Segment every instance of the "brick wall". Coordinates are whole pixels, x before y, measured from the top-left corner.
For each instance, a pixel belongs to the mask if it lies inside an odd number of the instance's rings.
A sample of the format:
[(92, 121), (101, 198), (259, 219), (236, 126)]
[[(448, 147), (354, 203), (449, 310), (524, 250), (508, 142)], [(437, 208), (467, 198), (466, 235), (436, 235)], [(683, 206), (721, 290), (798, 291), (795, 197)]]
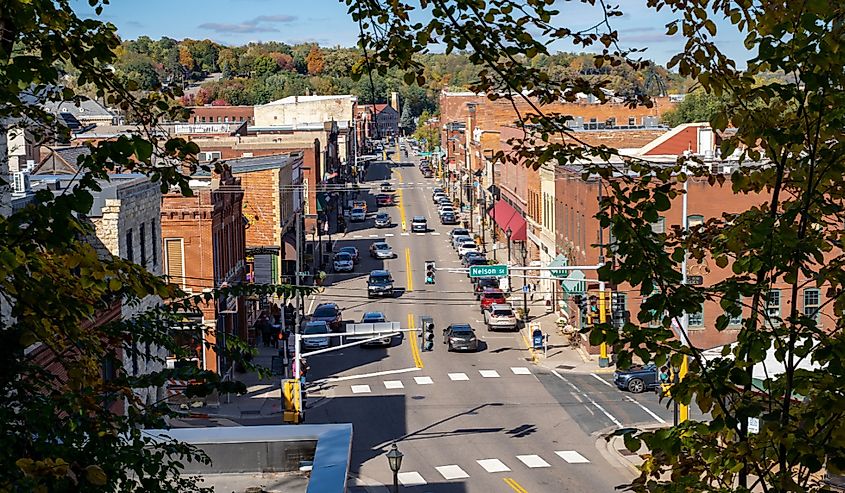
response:
[(275, 168), (266, 170), (241, 173), (236, 174), (241, 180), (244, 191), (243, 212), (249, 223), (246, 233), (246, 247), (281, 246), (281, 228), (283, 224), (281, 213), (280, 195), (281, 191), (281, 168)]
[(240, 106), (218, 106), (207, 105), (203, 106), (196, 106), (187, 108), (193, 112), (189, 118), (189, 122), (194, 123), (212, 123), (237, 122), (246, 121), (251, 125), (255, 125), (254, 111), (254, 107), (242, 105)]

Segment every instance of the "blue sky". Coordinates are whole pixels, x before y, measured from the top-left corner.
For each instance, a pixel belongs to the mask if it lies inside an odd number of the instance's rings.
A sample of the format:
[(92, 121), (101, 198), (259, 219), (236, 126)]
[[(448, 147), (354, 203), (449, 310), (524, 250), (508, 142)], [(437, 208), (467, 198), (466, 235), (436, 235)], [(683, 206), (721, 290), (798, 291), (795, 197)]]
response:
[[(356, 43), (357, 27), (346, 12), (346, 6), (338, 0), (113, 0), (105, 7), (101, 18), (115, 24), (122, 38), (131, 39), (144, 35), (157, 39), (161, 37), (207, 39), (229, 45), (245, 44), (251, 41), (279, 41), (288, 43), (315, 42), (325, 46), (352, 46)], [(613, 26), (620, 32), (623, 47), (648, 48), (644, 56), (662, 64), (683, 47), (682, 39), (666, 37), (664, 25), (674, 18), (668, 11), (656, 12), (645, 8), (645, 0), (618, 0), (625, 15), (613, 19)], [(574, 1), (559, 0), (556, 7), (561, 11), (560, 24), (575, 28), (585, 28), (596, 23), (598, 11), (593, 7)], [(719, 34), (719, 45), (731, 57), (746, 59), (739, 34)], [(75, 8), (84, 15), (94, 15), (86, 0), (75, 0)], [(582, 51), (567, 45), (555, 46), (562, 51)]]

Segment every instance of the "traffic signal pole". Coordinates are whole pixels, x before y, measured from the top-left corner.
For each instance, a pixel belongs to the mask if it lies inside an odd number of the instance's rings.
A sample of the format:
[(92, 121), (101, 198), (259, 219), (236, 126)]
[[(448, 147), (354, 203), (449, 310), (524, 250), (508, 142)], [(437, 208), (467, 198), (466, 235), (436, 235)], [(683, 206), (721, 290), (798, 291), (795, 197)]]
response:
[[(607, 322), (606, 317), (606, 290), (605, 282), (601, 281), (599, 283), (598, 303), (599, 317), (599, 323), (603, 324)], [(603, 341), (600, 346), (600, 350), (599, 365), (601, 368), (605, 368), (609, 366), (609, 361), (607, 343)]]

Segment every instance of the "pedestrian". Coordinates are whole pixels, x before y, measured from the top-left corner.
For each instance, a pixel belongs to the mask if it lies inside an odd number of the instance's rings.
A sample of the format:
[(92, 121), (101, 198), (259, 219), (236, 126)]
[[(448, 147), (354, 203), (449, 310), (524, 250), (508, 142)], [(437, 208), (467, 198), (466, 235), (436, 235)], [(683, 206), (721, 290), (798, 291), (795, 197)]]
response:
[(272, 326), (267, 318), (266, 314), (262, 313), (259, 317), (254, 326), (257, 332), (261, 334), (263, 345), (265, 347), (269, 347), (271, 344)]

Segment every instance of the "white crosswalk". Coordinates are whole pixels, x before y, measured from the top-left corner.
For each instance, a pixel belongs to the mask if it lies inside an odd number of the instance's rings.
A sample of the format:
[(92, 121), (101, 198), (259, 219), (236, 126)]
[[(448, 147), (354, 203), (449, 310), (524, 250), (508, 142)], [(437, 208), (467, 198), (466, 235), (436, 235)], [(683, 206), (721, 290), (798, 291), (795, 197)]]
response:
[[(557, 467), (561, 467), (560, 463), (551, 464), (538, 454), (526, 454), (504, 459), (494, 458), (476, 459), (475, 462), (484, 472), (492, 474), (511, 472), (513, 467), (519, 464), (529, 469)], [(434, 466), (434, 470), (445, 480), (450, 481), (470, 478), (472, 473), (481, 472), (474, 465), (465, 469), (459, 464), (444, 465)], [(428, 484), (422, 473), (415, 471), (399, 473), (399, 481), (404, 486), (424, 485)], [(591, 461), (575, 450), (555, 451), (554, 453), (568, 464), (587, 464)], [(435, 483), (442, 480), (436, 478)]]
[[(433, 385), (437, 382), (447, 382), (439, 377), (434, 377), (427, 375), (413, 377), (413, 383), (417, 385)], [(394, 390), (405, 389), (407, 382), (400, 380), (385, 380), (381, 382), (385, 389), (390, 390)], [(451, 372), (447, 373), (448, 381), (455, 382), (462, 382), (472, 380), (471, 376), (463, 372)], [(480, 378), (484, 379), (503, 378), (499, 371), (492, 369), (478, 370)], [(362, 385), (351, 385), (350, 388), (353, 394), (373, 393), (373, 389), (368, 385), (360, 384)], [(514, 376), (532, 375), (531, 369), (524, 367), (511, 367), (510, 369)], [(350, 380), (355, 378), (353, 375), (345, 378)]]

